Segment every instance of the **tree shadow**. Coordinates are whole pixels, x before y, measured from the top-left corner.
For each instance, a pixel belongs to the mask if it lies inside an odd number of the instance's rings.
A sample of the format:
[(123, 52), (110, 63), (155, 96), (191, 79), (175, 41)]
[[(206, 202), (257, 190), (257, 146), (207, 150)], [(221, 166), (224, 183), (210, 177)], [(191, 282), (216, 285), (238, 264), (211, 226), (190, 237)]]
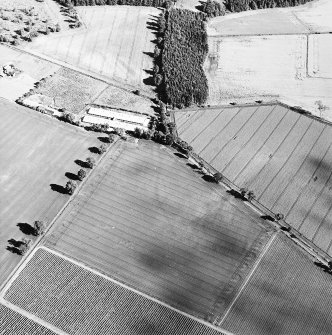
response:
[(186, 165), (195, 170), (199, 169), (199, 168), (196, 164), (188, 163)]
[(88, 167), (87, 163), (79, 159), (75, 160), (74, 162), (81, 167), (85, 168), (89, 168)]
[(143, 83), (148, 86), (155, 86), (155, 84), (153, 76), (149, 76), (149, 77), (143, 79)]
[(7, 241), (10, 245), (11, 245), (16, 248), (19, 248), (23, 243), (22, 241), (16, 240), (12, 238)]
[(27, 235), (32, 235), (36, 236), (36, 233), (34, 227), (33, 228), (30, 224), (26, 223), (18, 223), (17, 225), (22, 232)]
[(271, 217), (273, 216), (267, 215), (263, 215), (260, 217), (264, 220), (266, 220), (270, 221), (275, 222), (275, 218)]
[(91, 153), (98, 154), (99, 153), (99, 149), (96, 147), (89, 147), (88, 149)]
[(241, 199), (243, 201), (247, 201), (247, 199), (239, 192), (233, 189), (225, 191), (230, 194), (236, 198), (237, 199)]
[(212, 183), (216, 183), (216, 181), (214, 177), (210, 175), (205, 175), (201, 177), (203, 178), (202, 179), (205, 181)]
[(331, 273), (331, 269), (327, 266), (324, 264), (320, 262), (315, 261), (314, 264), (318, 267), (324, 270), (324, 272), (326, 272)]
[(65, 175), (68, 179), (74, 180), (78, 180), (78, 176), (75, 174), (70, 172), (66, 172)]
[(109, 138), (107, 137), (98, 137), (98, 141), (99, 140), (103, 143), (108, 143), (106, 144), (110, 143), (109, 140)]
[(7, 246), (6, 249), (7, 250), (15, 254), (20, 255), (21, 255), (21, 252), (18, 248), (10, 246)]
[(62, 194), (67, 194), (67, 193), (66, 189), (62, 186), (57, 184), (50, 184), (50, 186), (52, 190)]
[(185, 155), (181, 153), (177, 152), (175, 152), (174, 155), (180, 158), (186, 159), (189, 158)]
[[(144, 54), (152, 58), (154, 58), (154, 53), (152, 52), (143, 51), (143, 55)], [(149, 70), (143, 70), (146, 72), (151, 71)], [(153, 73), (151, 70), (152, 74), (153, 74)]]

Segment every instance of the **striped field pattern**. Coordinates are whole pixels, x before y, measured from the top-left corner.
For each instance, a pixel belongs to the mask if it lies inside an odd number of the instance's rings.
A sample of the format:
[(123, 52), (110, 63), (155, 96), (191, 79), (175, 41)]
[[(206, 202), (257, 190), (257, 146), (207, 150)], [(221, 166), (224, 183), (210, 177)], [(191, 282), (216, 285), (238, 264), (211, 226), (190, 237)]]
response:
[(331, 126), (295, 112), (279, 105), (238, 107), (182, 112), (176, 113), (176, 120), (180, 137), (192, 145), (196, 153), (240, 187), (247, 187), (255, 193), (257, 200), (276, 213), (283, 213), (290, 224), (315, 243), (322, 249), (332, 255), (332, 199), (331, 195), (332, 183), (332, 130)]
[(56, 335), (56, 333), (28, 318), (5, 306), (0, 303), (0, 334), (3, 335)]
[(27, 48), (64, 62), (76, 67), (102, 76), (106, 78), (115, 79), (128, 84), (143, 88), (146, 87), (142, 80), (150, 76), (143, 70), (150, 70), (153, 66), (151, 57), (147, 53), (152, 53), (155, 45), (150, 41), (155, 39), (152, 30), (147, 28), (147, 22), (153, 20), (153, 16), (159, 15), (159, 10), (155, 8), (144, 7), (116, 6), (96, 6), (94, 7), (77, 7), (78, 12), (86, 26), (79, 29), (38, 38), (34, 42), (29, 44)]
[(217, 330), (190, 318), (116, 283), (105, 278), (44, 249), (38, 249), (35, 254), (12, 284), (5, 295), (5, 299), (54, 325), (71, 335), (119, 334), (124, 335), (208, 335), (224, 335)]
[(199, 174), (186, 165), (186, 160), (176, 156), (168, 149), (150, 142), (140, 141), (138, 145), (130, 143), (119, 142), (95, 171), (82, 190), (55, 224), (47, 237), (47, 245), (147, 294), (190, 314), (211, 321), (220, 316), (229, 303), (268, 239), (269, 234), (263, 220), (240, 201), (227, 194), (223, 188), (203, 180)]
[(308, 257), (290, 241), (285, 239), (284, 236), (279, 236), (274, 241), (268, 252), (264, 256), (261, 262), (222, 324), (222, 327), (238, 335), (246, 335), (250, 334), (261, 335), (303, 335), (330, 335), (332, 331), (332, 311), (330, 307), (332, 296), (332, 277), (314, 265)]

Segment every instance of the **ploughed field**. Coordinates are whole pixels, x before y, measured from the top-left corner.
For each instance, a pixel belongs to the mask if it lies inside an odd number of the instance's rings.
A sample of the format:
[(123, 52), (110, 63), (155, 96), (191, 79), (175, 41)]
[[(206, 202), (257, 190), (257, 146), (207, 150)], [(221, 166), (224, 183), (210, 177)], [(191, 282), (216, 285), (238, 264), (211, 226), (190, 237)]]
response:
[(260, 262), (253, 275), (236, 301), (221, 326), (229, 331), (239, 335), (253, 334), (258, 335), (300, 335), (304, 334), (309, 335), (331, 335), (332, 328), (330, 303), (332, 298), (332, 276), (316, 266), (306, 255), (290, 241), (285, 239), (284, 236), (278, 236)]
[(28, 335), (26, 334), (33, 335), (56, 335), (56, 333), (45, 327), (32, 320), (13, 310), (7, 307), (0, 303), (0, 333), (3, 335)]
[(91, 155), (88, 148), (98, 143), (96, 136), (83, 131), (79, 128), (67, 125), (26, 108), (4, 100), (0, 99), (0, 131), (1, 135), (0, 142), (0, 200), (1, 204), (0, 213), (0, 285), (21, 258), (17, 255), (7, 250), (6, 247), (11, 245), (7, 242), (10, 238), (17, 240), (24, 236), (17, 225), (27, 223), (32, 224), (36, 220), (43, 220), (47, 224), (52, 220), (68, 199), (68, 196), (51, 189), (51, 183), (57, 189), (65, 184), (67, 180), (64, 173), (69, 172), (77, 173), (79, 166), (74, 163), (75, 159), (84, 159)]
[(120, 334), (125, 335), (141, 334), (146, 335), (199, 335), (203, 334), (210, 335), (223, 335), (222, 332), (192, 319), (117, 283), (97, 274), (43, 248), (39, 248), (5, 293), (4, 299), (28, 312), (53, 325), (70, 335)]
[(249, 107), (230, 107), (182, 112), (177, 112), (175, 116), (180, 137), (192, 145), (196, 153), (237, 185), (241, 187), (247, 187), (255, 193), (256, 199), (275, 213), (284, 213), (287, 222), (332, 256), (332, 206), (331, 201), (332, 175), (331, 171), (332, 161), (332, 130), (331, 126), (295, 112), (279, 105), (272, 105), (262, 106), (258, 105)]
[(203, 180), (199, 174), (186, 165), (186, 160), (177, 156), (169, 149), (151, 142), (139, 141), (138, 145), (134, 143), (119, 142), (113, 147), (80, 192), (58, 219), (46, 237), (46, 245), (70, 256), (122, 282), (183, 311), (211, 322), (223, 312), (232, 299), (236, 291), (271, 234), (271, 230), (262, 219), (241, 202), (228, 195), (221, 187)]
[(152, 20), (159, 14), (159, 10), (155, 8), (144, 7), (116, 6), (106, 6), (84, 7), (75, 7), (86, 26), (72, 31), (39, 38), (26, 46), (30, 49), (67, 63), (89, 72), (95, 73), (109, 79), (114, 79), (127, 84), (145, 89), (149, 87), (144, 84), (143, 80), (150, 76), (143, 70), (150, 70), (153, 66), (152, 59), (147, 53), (153, 52), (154, 44), (150, 41), (155, 39), (153, 31), (147, 28), (147, 22)]

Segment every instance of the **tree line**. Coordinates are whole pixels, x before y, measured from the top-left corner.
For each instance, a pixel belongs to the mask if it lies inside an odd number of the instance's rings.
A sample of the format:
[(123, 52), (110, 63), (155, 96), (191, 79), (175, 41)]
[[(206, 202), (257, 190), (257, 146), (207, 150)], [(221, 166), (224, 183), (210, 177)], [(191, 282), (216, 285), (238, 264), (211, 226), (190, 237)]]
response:
[(67, 7), (76, 6), (84, 6), (107, 5), (123, 5), (140, 6), (159, 7), (163, 7), (167, 8), (171, 5), (172, 1), (170, 0), (57, 0), (60, 4)]
[(313, 0), (226, 0), (225, 5), (228, 10), (232, 12), (239, 12), (248, 10), (253, 9), (251, 10), (279, 7), (290, 7), (304, 4)]
[(162, 13), (157, 23), (158, 29), (158, 34), (157, 43), (154, 53), (154, 80), (159, 94), (159, 98), (171, 106), (180, 108), (186, 106), (190, 106), (192, 103), (201, 104), (205, 103), (208, 95), (208, 84), (207, 79), (203, 70), (203, 66), (208, 50), (208, 43), (205, 23), (206, 17), (205, 13), (195, 12), (184, 9), (171, 9)]

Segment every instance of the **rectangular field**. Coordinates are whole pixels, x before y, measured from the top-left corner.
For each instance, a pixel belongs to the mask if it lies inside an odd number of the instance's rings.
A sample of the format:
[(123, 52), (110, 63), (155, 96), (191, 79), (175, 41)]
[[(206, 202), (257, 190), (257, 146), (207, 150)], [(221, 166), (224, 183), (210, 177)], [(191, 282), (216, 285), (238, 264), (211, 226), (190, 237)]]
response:
[(56, 333), (45, 327), (28, 318), (9, 308), (0, 303), (0, 334), (3, 335), (56, 335)]
[(155, 115), (154, 107), (155, 105), (150, 99), (143, 96), (137, 95), (123, 89), (118, 88), (114, 86), (110, 86), (102, 92), (94, 102), (95, 104), (102, 105), (109, 107), (127, 110), (136, 112), (145, 113), (151, 115)]
[(119, 334), (124, 335), (132, 335), (136, 334), (147, 335), (202, 335), (223, 335), (222, 332), (190, 318), (128, 288), (97, 274), (43, 248), (39, 248), (6, 292), (4, 298), (13, 304), (44, 320), (71, 335)]
[(31, 50), (36, 51), (51, 57), (70, 64), (86, 71), (92, 72), (107, 78), (114, 79), (138, 88), (150, 91), (150, 87), (145, 85), (143, 80), (150, 76), (143, 70), (150, 70), (153, 66), (152, 59), (147, 53), (153, 52), (154, 44), (150, 42), (155, 38), (152, 31), (147, 28), (147, 23), (159, 14), (159, 10), (155, 8), (144, 7), (116, 6), (102, 6), (86, 7), (84, 6), (76, 8), (86, 27), (78, 30), (38, 38), (34, 42), (27, 45)]
[(93, 78), (89, 77), (67, 68), (60, 68), (52, 77), (48, 77), (44, 83), (39, 88), (34, 91), (53, 100), (52, 107), (57, 108), (64, 108), (70, 112), (78, 113), (96, 98), (96, 96), (102, 92), (108, 85), (105, 83)]
[[(308, 54), (312, 53), (311, 46), (307, 41), (307, 36), (303, 35), (229, 36), (211, 36), (209, 38), (209, 54), (205, 63), (204, 68), (209, 84), (209, 97), (207, 103), (211, 105), (225, 104), (225, 101), (242, 101), (253, 102), (257, 100), (269, 100), (273, 97), (291, 104), (300, 106), (318, 116), (332, 120), (332, 79), (326, 78), (313, 78), (309, 76), (310, 70), (308, 66)], [(330, 47), (319, 47), (315, 53), (318, 66), (322, 68), (323, 73), (327, 72), (329, 52), (326, 52), (324, 57), (318, 56), (320, 50), (325, 51)], [(323, 111), (318, 108), (317, 101), (328, 107)]]
[(71, 172), (76, 173), (79, 167), (74, 163), (75, 159), (84, 159), (90, 155), (88, 148), (99, 142), (95, 135), (85, 132), (81, 129), (73, 127), (13, 103), (0, 99), (0, 131), (1, 135), (0, 142), (0, 197), (1, 201), (0, 216), (0, 285), (20, 260), (20, 256), (6, 250), (7, 246), (11, 247), (7, 240), (13, 239), (18, 240), (24, 235), (16, 224), (32, 224), (36, 220), (43, 220), (47, 224), (52, 220), (68, 199), (68, 196), (51, 189), (51, 184), (54, 189), (61, 189), (60, 185), (65, 185), (67, 179), (65, 173)]
[(249, 281), (231, 309), (221, 326), (226, 329), (238, 335), (246, 335), (250, 334), (261, 335), (303, 335), (330, 335), (332, 330), (332, 312), (330, 305), (332, 297), (332, 277), (321, 269), (314, 265), (313, 261), (291, 242), (280, 237), (275, 239), (269, 250), (265, 255)]
[(212, 321), (224, 310), (271, 234), (270, 227), (263, 226), (264, 221), (240, 201), (236, 200), (225, 192), (223, 188), (203, 180), (201, 175), (191, 169), (184, 160), (178, 157), (170, 150), (153, 142), (139, 141), (138, 144), (119, 142), (106, 157), (82, 190), (52, 228), (46, 239), (46, 245), (70, 256), (110, 276), (181, 310), (206, 320)]
[(279, 105), (257, 106), (248, 107), (237, 107), (185, 112), (179, 112), (175, 115), (180, 137), (192, 145), (197, 154), (240, 187), (247, 187), (255, 193), (257, 200), (276, 213), (283, 213), (290, 224), (332, 256), (332, 209), (331, 200), (332, 176), (331, 172), (332, 160), (332, 130), (331, 126), (295, 112)]

